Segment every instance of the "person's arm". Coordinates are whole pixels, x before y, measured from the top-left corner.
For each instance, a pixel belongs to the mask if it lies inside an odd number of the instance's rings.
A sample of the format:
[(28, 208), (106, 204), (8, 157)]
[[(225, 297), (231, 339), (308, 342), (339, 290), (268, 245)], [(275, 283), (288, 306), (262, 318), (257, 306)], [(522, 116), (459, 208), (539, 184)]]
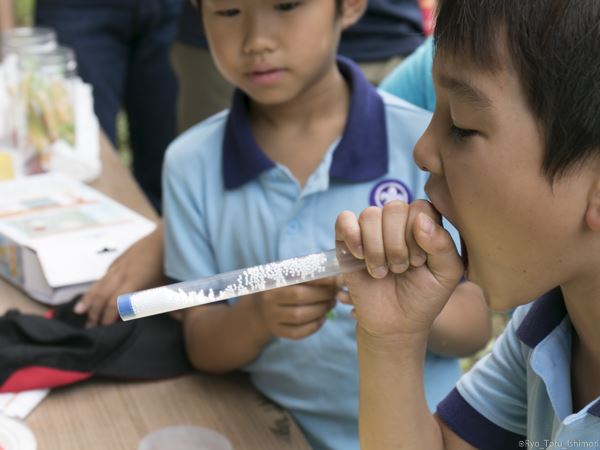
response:
[[(439, 216), (427, 202), (417, 201), (409, 205), (395, 201), (387, 204), (382, 208), (367, 208), (358, 219), (350, 212), (341, 213), (336, 224), (336, 239), (345, 243), (355, 256), (364, 258), (370, 270), (346, 275), (345, 280), (350, 292), (349, 299), (355, 307), (360, 376), (359, 424), (361, 448), (365, 450), (426, 448), (432, 450), (469, 450), (474, 448), (460, 438), (456, 438), (430, 413), (424, 394), (424, 368), (425, 354), (433, 324), (457, 286), (464, 269), (451, 237), (438, 223)], [(420, 263), (409, 268), (406, 262), (419, 255)], [(376, 267), (385, 267), (385, 271), (377, 272)]]
[(229, 305), (225, 303), (192, 309), (184, 313), (184, 332), (187, 352), (192, 365), (201, 370), (213, 373), (223, 373), (240, 368), (255, 359), (270, 340), (275, 337), (291, 339), (301, 339), (316, 332), (324, 323), (325, 315), (335, 304), (334, 296), (337, 287), (334, 279), (328, 279), (241, 297), (237, 302)]
[(457, 286), (443, 310), (436, 318), (431, 328), (428, 341), (428, 350), (438, 355), (448, 357), (462, 357), (471, 355), (484, 348), (489, 341), (492, 333), (491, 324), (491, 318), (481, 290), (478, 286), (471, 282), (465, 281)]
[(218, 304), (195, 308), (184, 311), (183, 318), (184, 335), (187, 355), (192, 365), (197, 369), (212, 373), (224, 373), (242, 367), (256, 357), (270, 338), (266, 329), (260, 324), (253, 301), (242, 300), (231, 306), (224, 302)]
[(0, 31), (4, 31), (9, 29), (14, 28), (15, 24), (14, 7), (14, 0), (0, 0)]
[(117, 296), (121, 294), (154, 287), (164, 284), (165, 280), (163, 269), (163, 258), (164, 250), (162, 221), (152, 233), (136, 242), (112, 263), (104, 276), (93, 284), (76, 305), (73, 311), (78, 314), (87, 314), (88, 318), (87, 322), (89, 326), (102, 325), (107, 325), (116, 321), (118, 317), (116, 302)]
[[(420, 448), (434, 450), (477, 450), (458, 436), (442, 421), (436, 416), (432, 415), (426, 403), (423, 386), (423, 365), (427, 336), (381, 340), (366, 333), (359, 326), (357, 335), (360, 375), (359, 425), (360, 448), (364, 450), (396, 449), (400, 450)], [(398, 348), (406, 348), (405, 352), (398, 352)]]

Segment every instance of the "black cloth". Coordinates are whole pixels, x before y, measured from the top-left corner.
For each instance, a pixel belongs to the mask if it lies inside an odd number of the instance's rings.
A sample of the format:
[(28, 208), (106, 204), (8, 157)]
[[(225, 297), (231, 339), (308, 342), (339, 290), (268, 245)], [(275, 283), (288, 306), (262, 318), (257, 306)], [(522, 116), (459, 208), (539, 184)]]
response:
[(53, 387), (68, 384), (95, 376), (115, 379), (144, 380), (167, 378), (185, 374), (194, 371), (186, 358), (181, 324), (166, 315), (154, 316), (127, 322), (120, 322), (107, 326), (85, 328), (85, 316), (74, 314), (72, 310), (76, 300), (55, 309), (52, 318), (27, 314), (12, 309), (0, 318), (0, 392), (11, 392), (44, 387)]

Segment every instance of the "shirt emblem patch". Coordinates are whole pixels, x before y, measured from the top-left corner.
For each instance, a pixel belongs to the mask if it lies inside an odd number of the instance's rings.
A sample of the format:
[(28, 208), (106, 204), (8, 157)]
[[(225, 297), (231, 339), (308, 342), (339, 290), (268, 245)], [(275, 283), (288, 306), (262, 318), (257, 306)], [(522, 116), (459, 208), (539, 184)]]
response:
[(380, 182), (372, 189), (370, 196), (370, 205), (373, 206), (383, 207), (387, 203), (394, 200), (400, 200), (408, 204), (412, 202), (413, 198), (410, 189), (401, 181), (393, 179), (388, 179)]

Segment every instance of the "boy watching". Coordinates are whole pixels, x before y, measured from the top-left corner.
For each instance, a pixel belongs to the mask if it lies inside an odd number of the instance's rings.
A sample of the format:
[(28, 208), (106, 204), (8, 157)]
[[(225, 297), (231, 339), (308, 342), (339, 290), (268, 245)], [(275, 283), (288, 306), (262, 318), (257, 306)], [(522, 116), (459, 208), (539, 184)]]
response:
[[(360, 432), (362, 449), (435, 449), (600, 448), (600, 148), (600, 75), (596, 62), (600, 59), (600, 2), (592, 0), (442, 0), (436, 26), (437, 47), (433, 72), (438, 100), (433, 120), (415, 148), (415, 162), (431, 173), (426, 189), (435, 208), (457, 226), (465, 243), (463, 255), (468, 255), (467, 278), (481, 286), (492, 309), (508, 310), (520, 305), (492, 352), (462, 378), (453, 392), (439, 405), (436, 416), (430, 415), (421, 390), (423, 359), (429, 328), (465, 270), (448, 234), (436, 224), (438, 213), (426, 202), (416, 202), (409, 206), (395, 201), (380, 210), (366, 209), (359, 220), (350, 212), (339, 215), (336, 235), (353, 249), (362, 246), (367, 264), (389, 266), (389, 273), (373, 278), (364, 273), (345, 277), (351, 293), (342, 300), (354, 303), (358, 322), (357, 337), (361, 373)], [(426, 263), (406, 271), (397, 269), (388, 263), (405, 259), (426, 255)], [(407, 229), (405, 242), (396, 238)]]
[[(356, 211), (369, 204), (380, 205), (393, 198), (410, 199), (423, 196), (424, 174), (412, 163), (410, 151), (429, 119), (429, 114), (375, 90), (351, 61), (335, 58), (341, 30), (355, 22), (364, 10), (366, 0), (308, 0), (276, 2), (269, 0), (203, 0), (201, 5), (205, 31), (218, 69), (237, 88), (231, 108), (186, 131), (168, 150), (163, 174), (165, 227), (165, 273), (173, 280), (185, 280), (331, 248), (335, 244), (331, 231), (338, 211), (348, 208)], [(336, 305), (337, 284), (334, 279), (242, 297), (237, 301), (186, 310), (183, 320), (189, 358), (201, 370), (217, 373), (243, 368), (261, 392), (292, 412), (315, 449), (353, 450), (359, 447), (357, 429), (358, 385), (353, 319), (347, 305)], [(462, 283), (433, 328), (428, 343), (426, 379), (428, 400), (433, 403), (447, 388), (459, 371), (455, 357), (468, 354), (483, 346), (489, 337), (489, 318), (479, 290), (471, 283)], [(333, 308), (334, 318), (325, 321), (325, 314)]]

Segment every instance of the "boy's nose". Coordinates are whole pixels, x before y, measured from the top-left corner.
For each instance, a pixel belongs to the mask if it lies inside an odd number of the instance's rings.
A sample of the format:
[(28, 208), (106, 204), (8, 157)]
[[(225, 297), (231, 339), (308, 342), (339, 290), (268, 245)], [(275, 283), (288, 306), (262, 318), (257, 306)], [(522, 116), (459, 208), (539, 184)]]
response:
[(433, 119), (427, 128), (416, 144), (413, 151), (413, 157), (418, 167), (425, 171), (441, 176), (443, 175), (443, 166), (441, 162), (439, 151), (439, 144), (434, 134), (435, 126)]
[(244, 54), (258, 54), (271, 52), (275, 49), (276, 43), (273, 34), (269, 28), (268, 23), (260, 19), (260, 16), (247, 21), (245, 25), (245, 36), (243, 50)]

